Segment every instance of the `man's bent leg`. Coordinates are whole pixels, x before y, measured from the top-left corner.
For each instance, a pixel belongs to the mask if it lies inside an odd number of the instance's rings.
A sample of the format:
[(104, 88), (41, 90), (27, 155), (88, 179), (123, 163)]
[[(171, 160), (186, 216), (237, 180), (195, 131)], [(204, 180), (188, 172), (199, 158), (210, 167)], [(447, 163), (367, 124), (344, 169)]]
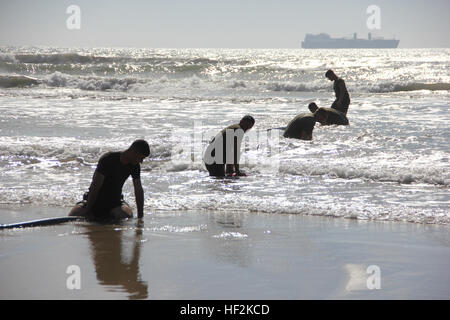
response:
[(110, 211), (110, 215), (115, 219), (121, 219), (132, 218), (133, 216), (133, 212), (129, 205), (124, 203), (123, 204), (114, 208)]
[(332, 104), (330, 108), (338, 110), (338, 104), (336, 99)]
[(346, 100), (343, 101), (337, 104), (337, 101), (334, 102), (331, 107), (332, 108), (343, 113), (345, 115), (346, 115), (349, 107), (350, 101)]
[(210, 176), (223, 177), (225, 176), (225, 165), (223, 164), (217, 164), (216, 163), (209, 165), (207, 164), (205, 165), (208, 171)]
[(81, 203), (78, 203), (72, 208), (69, 214), (69, 216), (81, 216), (85, 217), (87, 214), (86, 207), (85, 209), (85, 204)]
[(69, 213), (69, 216), (81, 216), (86, 217), (87, 215), (87, 211), (86, 209), (88, 196), (88, 192), (85, 192), (83, 196), (83, 200), (76, 203), (76, 204), (71, 210)]
[(349, 107), (350, 101), (348, 100), (344, 100), (341, 104), (339, 111), (340, 111), (345, 115), (346, 115)]

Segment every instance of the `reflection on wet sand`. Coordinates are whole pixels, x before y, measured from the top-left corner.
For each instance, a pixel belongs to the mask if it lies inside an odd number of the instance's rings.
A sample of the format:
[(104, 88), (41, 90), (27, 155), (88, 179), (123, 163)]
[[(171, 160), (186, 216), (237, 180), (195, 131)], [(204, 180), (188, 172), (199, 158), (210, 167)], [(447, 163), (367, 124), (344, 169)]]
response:
[(222, 213), (216, 213), (210, 216), (210, 220), (216, 234), (213, 236), (214, 241), (207, 241), (203, 242), (206, 246), (211, 255), (220, 261), (246, 268), (250, 267), (255, 261), (252, 245), (248, 240), (247, 235), (242, 230), (245, 223), (245, 218), (242, 214), (234, 212), (224, 212)]
[[(142, 281), (139, 269), (142, 229), (138, 221), (138, 225), (134, 228), (135, 232), (134, 237), (130, 238), (124, 236), (124, 231), (116, 225), (108, 224), (90, 224), (85, 226), (87, 230), (86, 234), (89, 240), (91, 248), (91, 254), (96, 273), (97, 279), (101, 285), (106, 286), (108, 291), (121, 291), (128, 292), (128, 299), (146, 299), (148, 296), (148, 286), (146, 281)], [(133, 245), (128, 252), (126, 245), (128, 241), (132, 241)]]

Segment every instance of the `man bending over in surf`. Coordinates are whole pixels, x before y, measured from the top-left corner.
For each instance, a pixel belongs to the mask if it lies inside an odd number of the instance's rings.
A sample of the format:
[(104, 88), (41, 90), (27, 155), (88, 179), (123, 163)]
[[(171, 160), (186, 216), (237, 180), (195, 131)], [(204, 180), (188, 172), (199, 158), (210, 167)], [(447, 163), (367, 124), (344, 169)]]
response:
[(79, 202), (72, 209), (68, 216), (84, 216), (90, 218), (104, 220), (130, 218), (134, 215), (131, 208), (123, 199), (122, 188), (127, 179), (131, 174), (133, 181), (138, 218), (143, 218), (144, 196), (144, 192), (141, 184), (140, 175), (140, 164), (144, 159), (150, 155), (150, 149), (148, 143), (143, 140), (136, 140), (128, 149), (122, 152), (108, 152), (101, 157), (95, 170), (89, 190), (83, 197), (83, 201)]
[(293, 138), (303, 140), (312, 140), (312, 135), (316, 120), (313, 113), (304, 113), (297, 116), (290, 121), (283, 134), (284, 138)]
[(246, 176), (246, 174), (241, 171), (239, 167), (240, 151), (240, 146), (245, 132), (251, 129), (255, 123), (254, 117), (247, 115), (240, 120), (239, 124), (236, 124), (229, 126), (221, 131), (215, 138), (213, 138), (210, 144), (205, 151), (203, 159), (205, 163), (206, 168), (209, 172), (210, 176), (223, 177), (226, 175), (231, 176)]
[(349, 121), (345, 114), (333, 108), (319, 107), (313, 102), (308, 105), (309, 110), (314, 114), (315, 121), (321, 123), (321, 125), (349, 125)]

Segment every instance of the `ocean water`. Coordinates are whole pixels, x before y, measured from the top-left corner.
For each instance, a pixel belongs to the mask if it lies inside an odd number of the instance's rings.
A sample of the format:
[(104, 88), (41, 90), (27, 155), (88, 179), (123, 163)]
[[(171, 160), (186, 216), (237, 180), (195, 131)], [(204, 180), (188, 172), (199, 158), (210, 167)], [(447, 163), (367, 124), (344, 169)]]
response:
[[(151, 146), (151, 156), (143, 162), (141, 177), (145, 193), (145, 211), (163, 210), (232, 211), (330, 216), (374, 220), (408, 221), (418, 223), (450, 224), (450, 128), (450, 49), (277, 50), (72, 48), (36, 47), (0, 47), (0, 204), (71, 207), (88, 188), (98, 159), (105, 152), (126, 149), (135, 139), (145, 138)], [(200, 158), (209, 140), (223, 128), (238, 121), (245, 114), (252, 114), (257, 122), (244, 141), (243, 169), (249, 176), (238, 180), (210, 178)], [(311, 142), (282, 138), (282, 130), (267, 130), (285, 126), (295, 115), (307, 111), (307, 105), (314, 100), (319, 106), (330, 106), (334, 99), (332, 83), (323, 76), (330, 67), (346, 81), (351, 98), (348, 116), (351, 126), (343, 127), (316, 125)], [(123, 190), (127, 201), (134, 205), (132, 183), (128, 180)]]

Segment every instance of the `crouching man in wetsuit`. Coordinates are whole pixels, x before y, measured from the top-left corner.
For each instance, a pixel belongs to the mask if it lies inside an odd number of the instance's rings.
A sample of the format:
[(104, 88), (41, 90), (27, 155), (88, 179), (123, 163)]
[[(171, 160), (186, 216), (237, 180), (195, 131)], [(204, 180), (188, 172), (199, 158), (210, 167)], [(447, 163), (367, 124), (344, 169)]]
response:
[(203, 159), (205, 163), (206, 168), (211, 176), (221, 177), (228, 176), (246, 176), (246, 174), (241, 171), (239, 167), (240, 151), (240, 146), (245, 132), (251, 129), (255, 123), (254, 117), (247, 115), (240, 120), (239, 124), (236, 124), (229, 126), (221, 131), (211, 142), (205, 151)]
[(134, 190), (139, 219), (143, 217), (144, 199), (144, 192), (141, 184), (140, 175), (140, 164), (144, 159), (150, 155), (150, 149), (148, 143), (143, 140), (136, 140), (128, 149), (122, 152), (108, 152), (101, 157), (96, 168), (88, 193), (84, 195), (83, 200), (74, 206), (68, 216), (84, 216), (92, 219), (101, 220), (110, 220), (127, 218), (131, 218), (133, 214), (131, 207), (123, 200), (122, 188), (127, 178), (131, 175), (133, 179)]

